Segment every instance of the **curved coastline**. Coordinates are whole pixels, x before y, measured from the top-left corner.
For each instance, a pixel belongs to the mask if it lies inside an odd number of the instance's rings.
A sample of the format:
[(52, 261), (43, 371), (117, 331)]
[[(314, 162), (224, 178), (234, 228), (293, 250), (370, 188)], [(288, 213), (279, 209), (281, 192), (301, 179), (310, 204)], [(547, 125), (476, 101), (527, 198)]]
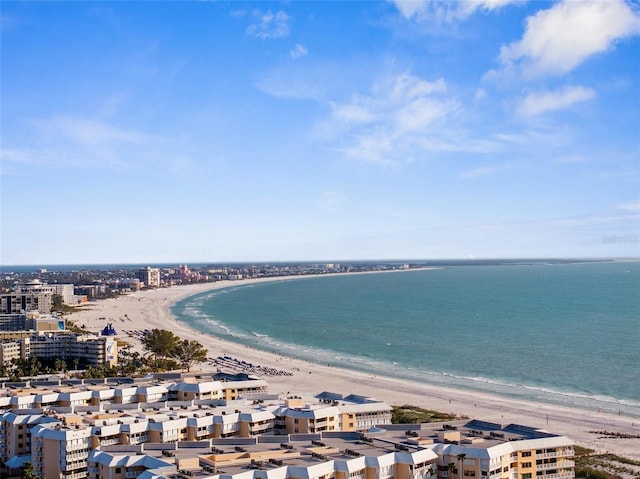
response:
[[(339, 367), (313, 363), (306, 360), (286, 356), (227, 340), (196, 330), (173, 316), (171, 309), (177, 302), (192, 296), (234, 286), (245, 286), (259, 282), (292, 280), (316, 277), (310, 275), (229, 281), (181, 286), (133, 293), (122, 297), (91, 303), (92, 308), (74, 313), (72, 320), (94, 331), (101, 330), (109, 320), (118, 330), (162, 328), (169, 329), (182, 338), (196, 339), (209, 350), (209, 356), (229, 355), (254, 364), (294, 372), (293, 376), (266, 377), (271, 392), (284, 394), (291, 393), (314, 394), (326, 390), (345, 394), (354, 393), (376, 397), (393, 405), (410, 404), (500, 423), (518, 423), (541, 428), (569, 436), (579, 444), (604, 452), (610, 451), (640, 460), (640, 420), (596, 410), (579, 409), (564, 405), (529, 401), (485, 392), (431, 384)], [(604, 431), (638, 437), (632, 438), (608, 437), (597, 433)], [(207, 365), (202, 365), (202, 371), (213, 368)], [(135, 348), (140, 348), (139, 344), (132, 343)], [(129, 339), (126, 335), (120, 334), (123, 339)]]
[[(294, 357), (318, 366), (324, 365), (365, 374), (397, 378), (447, 388), (487, 393), (516, 400), (526, 400), (547, 404), (566, 405), (569, 401), (574, 409), (595, 409), (640, 420), (640, 401), (632, 399), (622, 399), (611, 396), (589, 394), (585, 392), (555, 389), (550, 386), (512, 382), (491, 377), (467, 376), (444, 371), (417, 369), (406, 364), (392, 363), (360, 355), (291, 343), (251, 330), (240, 331), (231, 329), (230, 325), (211, 318), (199, 310), (198, 301), (208, 302), (215, 294), (208, 291), (183, 298), (172, 304), (169, 309), (175, 319), (205, 334), (209, 334), (227, 341), (266, 352), (271, 352), (283, 357)], [(239, 284), (230, 285), (224, 289), (248, 288), (253, 284)]]

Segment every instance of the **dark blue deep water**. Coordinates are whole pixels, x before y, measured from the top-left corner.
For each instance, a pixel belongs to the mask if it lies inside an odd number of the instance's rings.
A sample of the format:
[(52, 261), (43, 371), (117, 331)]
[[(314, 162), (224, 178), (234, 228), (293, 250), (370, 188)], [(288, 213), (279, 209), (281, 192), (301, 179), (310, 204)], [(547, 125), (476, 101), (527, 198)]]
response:
[(442, 385), (474, 389), (521, 398), (617, 412), (640, 418), (640, 262), (604, 262), (600, 263), (457, 266), (431, 270), (317, 277), (235, 286), (187, 298), (173, 306), (175, 316), (195, 328), (234, 341), (318, 362)]

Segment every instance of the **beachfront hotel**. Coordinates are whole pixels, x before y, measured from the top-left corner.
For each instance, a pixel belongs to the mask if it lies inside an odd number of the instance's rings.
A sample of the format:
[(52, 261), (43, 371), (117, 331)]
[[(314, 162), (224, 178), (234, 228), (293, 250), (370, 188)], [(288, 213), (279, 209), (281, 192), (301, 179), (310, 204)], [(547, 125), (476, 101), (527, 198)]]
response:
[(240, 375), (223, 381), (187, 378), (174, 382), (147, 378), (141, 379), (111, 378), (127, 384), (113, 384), (105, 380), (89, 380), (70, 386), (61, 380), (57, 384), (35, 382), (21, 387), (3, 385), (4, 396), (0, 397), (0, 474), (4, 477), (13, 477), (25, 462), (32, 462), (38, 477), (74, 479), (132, 478), (151, 479), (198, 477), (212, 479), (494, 479), (573, 479), (573, 443), (567, 438), (524, 426), (502, 425), (478, 421), (460, 421), (443, 424), (391, 425), (389, 405), (369, 397), (324, 393), (311, 397), (269, 395), (266, 381)]
[[(97, 336), (92, 334), (80, 335), (65, 330), (63, 325), (61, 330), (53, 331), (25, 331), (0, 333), (0, 365), (9, 366), (14, 359), (24, 359), (35, 358), (47, 360), (61, 359), (70, 361), (76, 359), (83, 364), (96, 367), (104, 366), (111, 367), (118, 365), (118, 352), (117, 341), (114, 337)], [(52, 321), (57, 324), (59, 319), (55, 317)]]
[(160, 270), (161, 269), (157, 268), (146, 267), (136, 271), (135, 275), (137, 279), (144, 284), (145, 287), (154, 288), (160, 287)]

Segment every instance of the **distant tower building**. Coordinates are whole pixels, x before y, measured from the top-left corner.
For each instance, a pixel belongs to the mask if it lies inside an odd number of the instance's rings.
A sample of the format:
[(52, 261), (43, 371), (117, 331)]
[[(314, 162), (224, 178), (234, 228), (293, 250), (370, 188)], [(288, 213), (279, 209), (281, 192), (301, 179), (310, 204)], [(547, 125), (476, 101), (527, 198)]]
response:
[(141, 269), (136, 272), (136, 277), (148, 287), (160, 287), (160, 270), (157, 268), (153, 268), (147, 267)]

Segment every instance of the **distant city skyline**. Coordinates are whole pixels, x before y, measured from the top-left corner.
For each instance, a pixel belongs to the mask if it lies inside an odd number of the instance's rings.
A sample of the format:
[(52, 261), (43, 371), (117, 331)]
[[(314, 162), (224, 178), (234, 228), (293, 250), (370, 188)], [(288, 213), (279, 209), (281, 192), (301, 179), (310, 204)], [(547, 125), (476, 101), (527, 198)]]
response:
[(369, 2), (1, 2), (0, 265), (212, 263), (481, 258), (640, 257), (640, 4), (623, 0), (573, 2), (486, 0), (449, 2), (396, 0)]

